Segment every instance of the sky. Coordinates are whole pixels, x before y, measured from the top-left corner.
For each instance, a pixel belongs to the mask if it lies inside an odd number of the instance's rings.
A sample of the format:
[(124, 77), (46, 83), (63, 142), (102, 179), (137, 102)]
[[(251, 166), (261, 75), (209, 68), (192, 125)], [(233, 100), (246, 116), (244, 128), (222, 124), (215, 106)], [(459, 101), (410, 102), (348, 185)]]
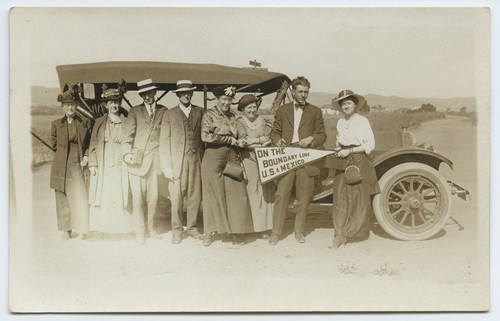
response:
[(343, 89), (350, 89), (361, 94), (378, 94), (388, 96), (438, 98), (468, 97), (477, 95), (477, 63), (486, 63), (477, 59), (477, 51), (488, 48), (476, 45), (479, 33), (488, 31), (487, 10), (475, 8), (235, 8), (70, 8), (48, 9), (37, 8), (28, 10), (20, 8), (10, 15), (22, 21), (23, 31), (18, 33), (14, 29), (12, 36), (31, 37), (27, 40), (33, 85), (58, 87), (55, 65), (103, 61), (130, 60), (212, 63), (238, 67), (249, 67), (249, 60), (257, 59), (268, 70), (287, 74), (291, 78), (303, 75), (311, 81), (311, 91), (337, 93)]

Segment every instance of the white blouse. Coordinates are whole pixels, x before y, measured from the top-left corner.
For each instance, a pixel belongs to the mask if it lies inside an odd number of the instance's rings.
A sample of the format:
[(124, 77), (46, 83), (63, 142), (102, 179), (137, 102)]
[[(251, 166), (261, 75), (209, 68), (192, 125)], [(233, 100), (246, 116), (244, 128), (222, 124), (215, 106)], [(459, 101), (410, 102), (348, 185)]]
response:
[(374, 135), (369, 122), (367, 118), (356, 113), (347, 120), (344, 118), (339, 119), (337, 123), (337, 138), (336, 143), (337, 147), (340, 146), (362, 146), (364, 149), (367, 155), (371, 153), (375, 147), (375, 142)]

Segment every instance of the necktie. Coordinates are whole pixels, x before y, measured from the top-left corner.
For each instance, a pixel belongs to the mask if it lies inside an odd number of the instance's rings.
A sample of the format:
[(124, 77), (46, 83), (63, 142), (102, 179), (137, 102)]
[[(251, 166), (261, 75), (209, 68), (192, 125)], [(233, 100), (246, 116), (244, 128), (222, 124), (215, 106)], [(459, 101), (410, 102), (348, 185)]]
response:
[(150, 110), (150, 119), (153, 120), (154, 116), (153, 106), (151, 105), (149, 106)]

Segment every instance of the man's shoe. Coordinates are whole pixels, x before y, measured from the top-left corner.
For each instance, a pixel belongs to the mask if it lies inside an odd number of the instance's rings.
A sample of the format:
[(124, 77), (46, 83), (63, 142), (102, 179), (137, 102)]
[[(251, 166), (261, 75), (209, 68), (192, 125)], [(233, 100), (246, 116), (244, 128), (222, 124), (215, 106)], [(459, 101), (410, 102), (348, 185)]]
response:
[(277, 234), (273, 233), (272, 234), (268, 240), (269, 245), (277, 245), (277, 244), (279, 240), (279, 236)]
[(205, 233), (203, 237), (203, 242), (201, 243), (205, 246), (210, 246), (213, 240), (213, 235), (210, 233)]
[(294, 235), (295, 233), (295, 238), (298, 243), (305, 243), (305, 239), (304, 235), (300, 232), (295, 232)]
[(203, 239), (203, 237), (196, 228), (192, 229), (186, 231), (187, 235), (191, 237), (196, 239), (201, 240)]
[(183, 233), (179, 231), (176, 231), (172, 232), (172, 244), (180, 244), (182, 242), (181, 233)]
[(155, 231), (151, 231), (150, 233), (150, 237), (154, 239), (161, 240), (162, 238), (162, 236), (156, 232)]
[(135, 240), (137, 241), (135, 242), (139, 244), (140, 245), (144, 245), (145, 243), (145, 239), (144, 234), (137, 234)]

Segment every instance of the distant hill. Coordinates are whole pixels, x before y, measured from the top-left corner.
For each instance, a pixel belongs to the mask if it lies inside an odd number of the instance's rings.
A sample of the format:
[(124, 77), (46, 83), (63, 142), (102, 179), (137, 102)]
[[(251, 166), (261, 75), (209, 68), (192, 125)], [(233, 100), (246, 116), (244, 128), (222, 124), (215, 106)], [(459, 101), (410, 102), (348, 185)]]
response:
[[(367, 100), (370, 106), (382, 105), (387, 110), (396, 110), (402, 108), (418, 108), (423, 104), (429, 103), (433, 105), (439, 110), (445, 110), (448, 108), (457, 112), (461, 107), (466, 106), (468, 111), (476, 111), (476, 99), (473, 97), (461, 97), (437, 99), (433, 98), (406, 98), (395, 96), (384, 96), (372, 94), (368, 94), (364, 96)], [(32, 93), (31, 98), (32, 106), (38, 106), (42, 105), (49, 106), (55, 106), (60, 104), (57, 101), (57, 95), (60, 93), (58, 88), (50, 88), (39, 86), (32, 86)], [(337, 94), (318, 92), (311, 92), (307, 100), (312, 104), (321, 107), (330, 106), (333, 99)], [(271, 103), (274, 98), (274, 95), (268, 95), (264, 101), (263, 107)]]
[(31, 100), (32, 106), (54, 106), (61, 105), (57, 101), (57, 97), (60, 92), (59, 88), (50, 88), (39, 86), (31, 86)]
[[(476, 111), (476, 99), (473, 97), (460, 97), (436, 99), (437, 98), (407, 98), (395, 96), (386, 96), (371, 94), (364, 95), (364, 96), (370, 106), (375, 106), (380, 105), (386, 108), (386, 110), (396, 110), (402, 108), (420, 108), (422, 104), (426, 104), (429, 103), (433, 105), (439, 110), (445, 111), (447, 108), (456, 111), (465, 106), (467, 107), (467, 111)], [(326, 105), (330, 106), (332, 99), (336, 97), (336, 94), (332, 94), (319, 92), (311, 92), (307, 100), (312, 104), (322, 107)]]

